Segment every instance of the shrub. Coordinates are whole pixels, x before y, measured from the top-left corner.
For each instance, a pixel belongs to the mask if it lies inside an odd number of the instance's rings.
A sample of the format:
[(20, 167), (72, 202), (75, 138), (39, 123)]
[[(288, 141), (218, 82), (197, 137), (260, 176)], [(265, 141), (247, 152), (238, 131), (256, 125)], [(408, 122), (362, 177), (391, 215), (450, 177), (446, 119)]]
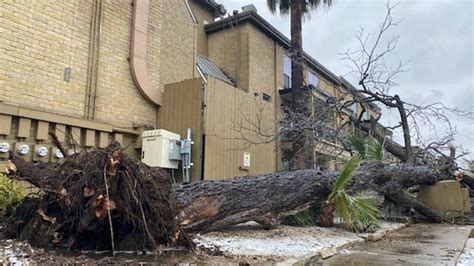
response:
[(0, 218), (5, 216), (9, 212), (13, 211), (23, 200), (25, 196), (20, 186), (14, 182), (6, 176), (0, 173)]

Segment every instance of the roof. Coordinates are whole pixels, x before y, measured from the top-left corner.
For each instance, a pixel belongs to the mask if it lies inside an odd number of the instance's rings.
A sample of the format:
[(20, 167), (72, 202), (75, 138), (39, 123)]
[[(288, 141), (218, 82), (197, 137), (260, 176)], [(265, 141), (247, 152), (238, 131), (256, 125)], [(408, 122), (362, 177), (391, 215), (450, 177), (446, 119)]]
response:
[(225, 15), (227, 11), (226, 10), (222, 4), (218, 4), (216, 1), (212, 0), (194, 0), (199, 3), (205, 7), (213, 11), (214, 12), (214, 16), (217, 17), (221, 15)]
[(200, 55), (197, 55), (197, 58), (196, 63), (199, 68), (204, 75), (212, 77), (227, 83), (233, 86), (234, 86), (234, 84), (225, 73), (221, 70), (214, 64), (208, 59)]
[[(210, 23), (205, 26), (206, 33), (210, 34), (219, 31), (224, 30), (227, 25), (243, 24), (247, 22), (251, 23), (259, 29), (268, 36), (278, 42), (279, 44), (287, 49), (290, 49), (291, 45), (290, 41), (284, 34), (279, 31), (257, 13), (253, 10), (248, 10), (232, 16)], [(341, 84), (339, 77), (333, 73), (312, 57), (304, 51), (303, 56), (305, 61), (308, 66), (316, 71), (325, 78), (337, 85)]]

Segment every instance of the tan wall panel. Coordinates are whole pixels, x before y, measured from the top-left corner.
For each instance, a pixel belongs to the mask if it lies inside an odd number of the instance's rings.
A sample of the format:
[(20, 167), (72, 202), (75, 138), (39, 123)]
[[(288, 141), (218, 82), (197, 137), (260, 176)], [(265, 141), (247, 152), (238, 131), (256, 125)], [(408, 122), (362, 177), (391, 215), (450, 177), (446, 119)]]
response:
[(114, 141), (115, 141), (119, 142), (123, 147), (123, 134), (115, 133), (114, 136)]
[(30, 135), (31, 123), (31, 119), (24, 118), (20, 118), (18, 130), (17, 137), (24, 138), (28, 138)]
[(0, 135), (9, 135), (11, 130), (12, 117), (9, 115), (0, 115)]
[(165, 85), (164, 100), (164, 104), (159, 110), (159, 128), (168, 130), (180, 134), (182, 140), (185, 136), (187, 127), (192, 129), (192, 138), (194, 142), (192, 146), (192, 156), (191, 160), (194, 165), (191, 169), (192, 180), (198, 180), (200, 177), (200, 169), (201, 165), (200, 158), (201, 136), (202, 132), (201, 127), (201, 92), (203, 83), (202, 79), (191, 79), (176, 83)]
[[(260, 97), (255, 97), (253, 93), (249, 93), (235, 88), (227, 84), (209, 77), (206, 95), (205, 128), (206, 139), (205, 150), (205, 160), (204, 173), (205, 179), (221, 179), (236, 176), (254, 175), (268, 173), (276, 171), (276, 146), (275, 142), (265, 144), (254, 134), (240, 130), (239, 123), (243, 123), (246, 128), (250, 127), (250, 124), (245, 122), (247, 119), (255, 123), (258, 106), (262, 102)], [(273, 106), (270, 102), (268, 108), (263, 107), (264, 111), (262, 125), (261, 129), (270, 130), (274, 129), (274, 121)], [(244, 152), (250, 152), (251, 158), (251, 165), (248, 171), (242, 170)], [(247, 140), (261, 143), (258, 145), (249, 144)]]
[(71, 139), (72, 145), (81, 145), (81, 128), (76, 127), (72, 127), (71, 130)]
[(61, 124), (56, 124), (56, 126), (55, 133), (58, 138), (59, 141), (61, 142), (65, 142), (66, 140), (66, 126)]
[(47, 140), (48, 138), (49, 123), (44, 121), (38, 121), (38, 125), (36, 137), (37, 140)]
[(108, 140), (109, 134), (106, 132), (100, 132), (99, 135), (99, 145), (97, 145), (101, 148), (105, 148), (108, 144)]
[(95, 131), (93, 130), (88, 130), (90, 129), (86, 130), (85, 142), (85, 146), (88, 147), (94, 146), (95, 144)]

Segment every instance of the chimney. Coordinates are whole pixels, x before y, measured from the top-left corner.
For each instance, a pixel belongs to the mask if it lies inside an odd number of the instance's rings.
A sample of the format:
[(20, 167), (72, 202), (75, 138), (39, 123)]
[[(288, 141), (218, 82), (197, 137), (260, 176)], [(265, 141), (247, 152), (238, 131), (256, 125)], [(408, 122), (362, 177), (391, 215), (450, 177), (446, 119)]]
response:
[(248, 4), (250, 5), (246, 5), (242, 7), (242, 11), (245, 12), (253, 12), (257, 13), (257, 8), (252, 4)]

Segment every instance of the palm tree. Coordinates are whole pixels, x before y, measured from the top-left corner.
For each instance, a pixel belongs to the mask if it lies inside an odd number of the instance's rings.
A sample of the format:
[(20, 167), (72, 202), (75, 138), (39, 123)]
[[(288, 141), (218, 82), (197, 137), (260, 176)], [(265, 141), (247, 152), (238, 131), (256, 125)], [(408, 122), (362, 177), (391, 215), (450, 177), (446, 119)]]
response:
[[(322, 6), (328, 7), (332, 5), (332, 0), (267, 0), (267, 4), (271, 12), (276, 13), (278, 9), (281, 14), (286, 14), (290, 13), (291, 35), (291, 47), (292, 75), (291, 79), (292, 95), (292, 108), (293, 112), (306, 115), (307, 111), (305, 100), (303, 87), (304, 83), (303, 50), (302, 45), (302, 23), (304, 15), (308, 15), (311, 10), (314, 10)], [(308, 168), (312, 168), (312, 160), (308, 160), (307, 155), (312, 153), (310, 151), (308, 154), (300, 156), (292, 160), (292, 167), (294, 170)], [(296, 141), (293, 142), (293, 153), (307, 149), (306, 147), (313, 145), (307, 145), (304, 135), (303, 138), (299, 137)]]
[(364, 198), (351, 196), (346, 193), (344, 188), (351, 180), (354, 173), (362, 161), (383, 160), (384, 154), (384, 143), (380, 143), (372, 136), (365, 136), (361, 133), (357, 131), (348, 137), (348, 141), (355, 152), (355, 154), (345, 165), (342, 171), (336, 180), (327, 200), (323, 205), (319, 217), (319, 221), (320, 225), (328, 227), (333, 226), (334, 214), (334, 210), (341, 221), (344, 227), (352, 231), (364, 230), (373, 225), (378, 225), (379, 221), (377, 215), (378, 210), (371, 202)]

